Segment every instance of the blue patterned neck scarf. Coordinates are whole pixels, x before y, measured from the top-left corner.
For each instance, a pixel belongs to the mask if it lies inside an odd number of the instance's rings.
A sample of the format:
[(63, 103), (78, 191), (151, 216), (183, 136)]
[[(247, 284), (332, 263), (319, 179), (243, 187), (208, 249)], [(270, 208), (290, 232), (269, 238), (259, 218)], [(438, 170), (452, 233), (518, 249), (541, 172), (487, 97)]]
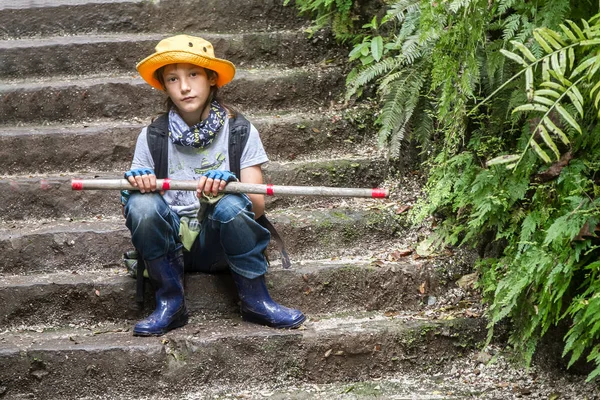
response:
[(185, 146), (190, 146), (196, 148), (203, 148), (210, 145), (222, 127), (227, 113), (225, 109), (216, 101), (212, 101), (207, 118), (194, 126), (190, 127), (174, 109), (171, 109), (169, 113), (169, 136), (174, 144)]

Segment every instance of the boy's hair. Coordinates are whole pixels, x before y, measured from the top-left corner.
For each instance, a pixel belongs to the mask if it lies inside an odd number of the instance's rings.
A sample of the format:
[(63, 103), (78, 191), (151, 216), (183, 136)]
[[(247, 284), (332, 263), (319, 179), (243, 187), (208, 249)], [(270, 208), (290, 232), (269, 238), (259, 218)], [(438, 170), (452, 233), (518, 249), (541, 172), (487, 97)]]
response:
[[(228, 113), (231, 118), (236, 118), (237, 112), (234, 108), (223, 102), (222, 98), (219, 95), (219, 89), (216, 85), (212, 85), (209, 96), (207, 100), (206, 104), (210, 104), (215, 99), (220, 105), (226, 109)], [(163, 73), (166, 66), (157, 69), (154, 73), (154, 77), (159, 81), (164, 90), (165, 88), (164, 75)], [(167, 114), (174, 106), (176, 108), (175, 104), (168, 95), (165, 102)], [(210, 80), (213, 76), (216, 80), (217, 74), (215, 71), (202, 67)]]

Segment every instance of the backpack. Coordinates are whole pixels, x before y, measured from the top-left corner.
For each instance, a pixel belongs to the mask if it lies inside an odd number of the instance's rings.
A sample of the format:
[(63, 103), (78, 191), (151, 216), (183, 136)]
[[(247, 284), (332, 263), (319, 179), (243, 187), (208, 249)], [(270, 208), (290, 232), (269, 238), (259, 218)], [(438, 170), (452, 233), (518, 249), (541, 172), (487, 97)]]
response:
[[(154, 162), (155, 168), (155, 172), (157, 179), (164, 179), (168, 177), (168, 114), (165, 113), (158, 117), (148, 126), (147, 133), (148, 146)], [(250, 131), (250, 123), (241, 113), (236, 113), (235, 117), (229, 119), (229, 141), (228, 145), (229, 161), (229, 169), (239, 178), (241, 170), (240, 165), (242, 153), (247, 143)], [(290, 268), (291, 263), (283, 241), (281, 237), (264, 213), (256, 221), (270, 232), (272, 238), (276, 243), (281, 255), (283, 268)], [(143, 260), (138, 256), (136, 276), (137, 280), (137, 291), (136, 300), (143, 304), (144, 282), (143, 278), (145, 267)]]

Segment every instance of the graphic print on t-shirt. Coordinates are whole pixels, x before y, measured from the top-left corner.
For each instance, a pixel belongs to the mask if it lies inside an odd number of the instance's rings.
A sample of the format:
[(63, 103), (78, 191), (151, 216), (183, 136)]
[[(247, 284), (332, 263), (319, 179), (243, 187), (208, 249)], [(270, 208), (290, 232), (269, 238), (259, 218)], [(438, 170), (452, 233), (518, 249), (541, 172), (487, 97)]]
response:
[(224, 161), (225, 161), (226, 157), (223, 153), (220, 152), (216, 154), (216, 158), (211, 162), (208, 157), (203, 157), (199, 168), (194, 168), (194, 172), (199, 175), (202, 175), (208, 171), (212, 170), (216, 170), (220, 168)]

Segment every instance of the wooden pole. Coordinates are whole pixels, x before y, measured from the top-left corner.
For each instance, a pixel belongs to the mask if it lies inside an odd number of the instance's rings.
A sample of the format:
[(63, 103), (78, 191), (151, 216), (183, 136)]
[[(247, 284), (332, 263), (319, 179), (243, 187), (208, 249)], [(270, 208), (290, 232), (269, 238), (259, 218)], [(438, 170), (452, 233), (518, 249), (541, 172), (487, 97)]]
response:
[[(282, 186), (266, 184), (255, 184), (236, 182), (231, 182), (226, 185), (223, 193), (232, 193), (261, 194), (272, 196), (314, 196), (347, 197), (386, 198), (390, 195), (387, 189), (348, 188), (326, 187), (292, 186)], [(71, 184), (73, 190), (139, 190), (135, 187), (131, 186), (126, 179), (72, 179)], [(181, 180), (157, 179), (157, 190), (176, 190), (195, 191), (197, 187), (197, 181), (193, 180)]]

